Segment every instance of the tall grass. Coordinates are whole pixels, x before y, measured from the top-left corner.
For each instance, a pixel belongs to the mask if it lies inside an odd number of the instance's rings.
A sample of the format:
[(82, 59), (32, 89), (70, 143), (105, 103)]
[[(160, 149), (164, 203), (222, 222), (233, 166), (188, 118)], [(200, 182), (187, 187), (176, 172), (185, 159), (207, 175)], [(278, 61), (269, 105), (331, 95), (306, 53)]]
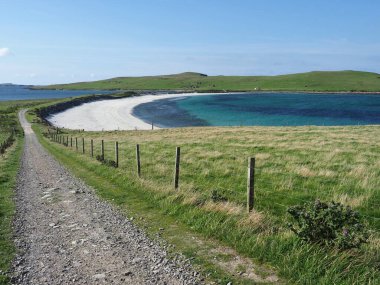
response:
[[(18, 137), (14, 145), (7, 149), (6, 153), (0, 157), (0, 170), (1, 168), (0, 177), (0, 228), (0, 269), (3, 273), (8, 271), (15, 252), (13, 244), (12, 221), (15, 208), (13, 200), (14, 194), (14, 189), (16, 181), (16, 175), (18, 170), (22, 147), (22, 140)], [(0, 274), (0, 284), (8, 284), (9, 280), (7, 276)]]
[[(8, 284), (11, 280), (4, 274), (9, 270), (15, 251), (13, 243), (12, 226), (12, 220), (15, 208), (13, 200), (14, 193), (13, 192), (16, 181), (16, 176), (19, 166), (23, 141), (20, 127), (17, 121), (17, 108), (12, 108), (14, 107), (7, 102), (5, 103), (0, 103), (0, 258), (0, 268), (1, 272), (0, 277), (0, 284)], [(12, 137), (12, 144), (9, 138)]]
[[(87, 133), (68, 134), (73, 138), (78, 137), (79, 153), (82, 148), (82, 137), (85, 137), (85, 148), (89, 155), (90, 139), (94, 139), (94, 153), (99, 155), (101, 138), (105, 140), (105, 159), (114, 159), (114, 142), (119, 141), (120, 168), (132, 175), (136, 173), (135, 150), (136, 143), (140, 144), (142, 174), (144, 181), (151, 182), (160, 187), (170, 189), (173, 182), (175, 147), (181, 145), (181, 168), (180, 181), (181, 191), (192, 194), (200, 199), (210, 197), (216, 191), (237, 207), (245, 207), (247, 157), (256, 156), (256, 210), (267, 212), (278, 218), (278, 211), (296, 203), (317, 198), (339, 201), (355, 208), (368, 217), (378, 217), (380, 213), (379, 207), (380, 199), (378, 190), (380, 185), (379, 154), (378, 152), (380, 129), (376, 127), (333, 127), (329, 128), (306, 127), (302, 128), (210, 128), (174, 130), (162, 130), (150, 132), (127, 132)], [(376, 218), (369, 221), (376, 224)]]
[[(173, 217), (206, 236), (213, 237), (235, 248), (242, 253), (255, 259), (276, 266), (279, 272), (292, 283), (303, 284), (374, 284), (380, 280), (378, 269), (379, 253), (379, 164), (380, 128), (376, 126), (360, 127), (321, 127), (271, 128), (255, 127), (233, 128), (191, 128), (148, 131), (108, 132), (69, 132), (65, 135), (86, 138), (86, 156), (72, 149), (59, 145), (49, 145), (51, 151), (69, 164), (83, 167), (88, 171), (84, 178), (93, 175), (120, 187), (111, 193), (102, 192), (104, 196), (121, 204), (129, 202), (124, 192), (134, 193), (162, 213)], [(286, 211), (288, 206), (301, 203), (315, 198), (338, 201), (353, 207), (365, 216), (373, 232), (370, 243), (358, 250), (343, 252), (300, 243), (286, 227), (287, 218)], [(257, 161), (256, 178), (256, 197), (255, 212), (250, 214), (245, 213), (247, 158), (254, 155)], [(89, 139), (94, 139), (95, 154), (100, 154), (100, 140), (104, 138), (106, 159), (114, 159), (114, 141), (119, 141), (120, 167), (115, 170), (99, 164), (96, 160), (89, 157)], [(180, 190), (175, 192), (173, 184), (175, 146), (181, 146)], [(135, 159), (135, 146), (140, 143), (141, 155), (142, 179), (137, 179)], [(212, 198), (215, 192), (224, 199), (219, 201)]]

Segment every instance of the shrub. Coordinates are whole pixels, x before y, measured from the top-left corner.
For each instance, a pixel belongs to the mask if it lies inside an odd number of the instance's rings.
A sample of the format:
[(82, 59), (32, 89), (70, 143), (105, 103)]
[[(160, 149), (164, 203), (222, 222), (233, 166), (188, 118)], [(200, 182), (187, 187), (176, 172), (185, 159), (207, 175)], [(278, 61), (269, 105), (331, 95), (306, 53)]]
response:
[(117, 165), (115, 161), (107, 159), (104, 159), (104, 161), (102, 163), (111, 167), (117, 168)]
[(4, 154), (7, 148), (8, 148), (14, 143), (15, 139), (13, 134), (14, 133), (10, 134), (8, 138), (2, 143), (0, 145), (0, 154)]
[(288, 212), (296, 222), (292, 224), (289, 224), (290, 229), (300, 238), (305, 241), (318, 244), (332, 246), (342, 249), (358, 248), (363, 243), (367, 242), (369, 235), (365, 225), (361, 220), (361, 218), (358, 212), (351, 209), (352, 208), (335, 202), (327, 203), (317, 200), (314, 202), (310, 202), (303, 205), (299, 205), (288, 208)]
[(103, 158), (101, 155), (97, 155), (96, 158), (99, 161), (103, 164), (107, 165), (108, 166), (117, 168), (117, 165), (115, 161)]
[(212, 190), (211, 196), (211, 200), (214, 202), (226, 202), (227, 200), (227, 198), (221, 194), (220, 194), (218, 190), (214, 189), (215, 190)]

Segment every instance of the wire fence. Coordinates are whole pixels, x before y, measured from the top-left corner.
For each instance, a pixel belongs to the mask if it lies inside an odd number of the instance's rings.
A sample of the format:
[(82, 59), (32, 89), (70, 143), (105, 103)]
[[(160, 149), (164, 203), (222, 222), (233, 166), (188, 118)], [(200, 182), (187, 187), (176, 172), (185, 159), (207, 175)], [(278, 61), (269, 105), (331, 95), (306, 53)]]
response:
[[(203, 169), (197, 169), (197, 173), (193, 173), (195, 168), (189, 166), (193, 162), (182, 152), (181, 163), (174, 150), (160, 146), (158, 151), (147, 142), (143, 146), (124, 142), (87, 139), (83, 137), (74, 137), (62, 134), (58, 131), (49, 131), (46, 135), (53, 141), (61, 144), (75, 151), (89, 156), (115, 168), (121, 168), (126, 172), (154, 180), (158, 183), (166, 184), (173, 183), (175, 189), (179, 188), (182, 179), (188, 185), (198, 190), (213, 189), (226, 199), (244, 205), (244, 195), (250, 196), (246, 181), (254, 180), (254, 186), (251, 190), (254, 194), (254, 207), (259, 210), (267, 210), (276, 213), (279, 208), (285, 213), (290, 206), (316, 200), (320, 197), (333, 199), (338, 193), (342, 194), (351, 185), (334, 185), (335, 188), (331, 189), (331, 182), (324, 182), (322, 178), (318, 183), (320, 190), (313, 190), (307, 177), (298, 177), (285, 171), (272, 173), (267, 171), (266, 167), (256, 167), (253, 177), (244, 177), (247, 172), (246, 158), (241, 158), (239, 161), (246, 163), (233, 163), (239, 167), (229, 170), (224, 175), (211, 168), (215, 165), (226, 163), (226, 157), (222, 154), (216, 159), (204, 159), (201, 164), (202, 152), (197, 159)], [(380, 223), (379, 209), (380, 203), (375, 200), (367, 200), (360, 203), (356, 208), (360, 211), (361, 215), (367, 218), (369, 222), (377, 227)], [(235, 185), (232, 191), (231, 185)], [(172, 172), (177, 173), (174, 177)], [(273, 179), (274, 175), (278, 179)], [(295, 179), (296, 183), (291, 181)], [(236, 162), (236, 158), (232, 159)]]

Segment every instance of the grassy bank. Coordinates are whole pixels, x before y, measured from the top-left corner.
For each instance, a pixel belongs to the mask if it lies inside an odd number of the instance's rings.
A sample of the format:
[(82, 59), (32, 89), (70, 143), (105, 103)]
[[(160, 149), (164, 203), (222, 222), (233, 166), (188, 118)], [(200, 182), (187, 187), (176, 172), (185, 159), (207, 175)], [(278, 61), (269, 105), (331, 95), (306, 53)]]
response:
[[(22, 139), (18, 138), (12, 147), (10, 147), (6, 153), (0, 158), (0, 167), (1, 171), (0, 176), (0, 228), (0, 269), (3, 273), (8, 271), (15, 252), (13, 244), (12, 227), (12, 220), (15, 208), (13, 200), (15, 183), (16, 183), (16, 175), (19, 168), (19, 164), (22, 151)], [(8, 278), (0, 273), (0, 284), (8, 284)]]
[(251, 91), (255, 90), (270, 91), (314, 91), (319, 92), (328, 91), (335, 92), (344, 91), (348, 92), (355, 91), (380, 91), (380, 75), (376, 73), (353, 71), (321, 71), (313, 72), (273, 76), (207, 76), (197, 73), (185, 73), (173, 75), (159, 76), (133, 77), (121, 77), (104, 80), (89, 82), (83, 82), (68, 84), (64, 84), (45, 86), (40, 88), (55, 89), (96, 89), (147, 90), (175, 90), (198, 91)]
[[(6, 148), (4, 153), (0, 157), (0, 241), (0, 271), (0, 284), (8, 284), (9, 281), (5, 274), (9, 269), (12, 260), (14, 255), (14, 250), (12, 232), (12, 220), (15, 208), (13, 200), (14, 190), (16, 179), (18, 169), (22, 150), (23, 140), (22, 132), (17, 119), (17, 107), (15, 102), (0, 102), (0, 143), (3, 143), (10, 135), (15, 130), (15, 140), (12, 145)], [(20, 106), (24, 103), (16, 103)]]
[[(189, 228), (203, 236), (215, 239), (257, 262), (274, 266), (279, 274), (292, 284), (377, 284), (380, 279), (378, 268), (379, 260), (379, 180), (379, 143), (380, 128), (376, 126), (362, 127), (336, 127), (332, 128), (312, 127), (288, 128), (196, 128), (149, 131), (64, 133), (65, 138), (73, 136), (74, 148), (53, 143), (41, 136), (44, 145), (61, 161), (87, 182), (98, 190), (101, 196), (149, 220), (156, 216), (168, 224), (175, 219), (181, 227)], [(372, 231), (371, 241), (360, 249), (343, 252), (300, 243), (286, 226), (288, 219), (286, 212), (288, 206), (301, 203), (315, 198), (338, 201), (351, 206), (364, 215)], [(245, 197), (247, 160), (249, 156), (256, 156), (256, 212), (249, 214), (245, 210)], [(100, 140), (105, 139), (105, 158), (114, 160), (114, 142), (119, 141), (120, 167), (116, 169), (103, 165), (89, 156), (90, 139), (94, 139), (95, 155), (100, 154)], [(172, 184), (175, 146), (181, 146), (180, 191), (175, 191)], [(135, 162), (135, 144), (140, 143), (142, 178), (137, 178)], [(85, 138), (85, 155), (80, 153), (82, 149), (81, 137)], [(41, 125), (35, 128), (39, 134), (47, 130)], [(75, 147), (75, 137), (78, 137), (78, 152)]]

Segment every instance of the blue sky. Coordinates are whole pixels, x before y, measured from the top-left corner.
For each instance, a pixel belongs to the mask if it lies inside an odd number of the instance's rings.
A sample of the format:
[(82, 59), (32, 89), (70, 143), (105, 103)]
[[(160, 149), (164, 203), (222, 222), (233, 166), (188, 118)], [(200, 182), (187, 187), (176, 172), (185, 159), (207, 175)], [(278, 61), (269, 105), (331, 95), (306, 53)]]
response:
[(291, 0), (176, 0), (136, 0), (132, 1), (68, 0), (0, 0), (0, 82), (31, 84), (42, 84), (94, 80), (120, 76), (133, 76), (167, 74), (189, 71), (194, 71), (215, 75), (270, 75), (320, 70), (362, 70), (380, 73), (380, 0), (317, 0), (311, 1)]

